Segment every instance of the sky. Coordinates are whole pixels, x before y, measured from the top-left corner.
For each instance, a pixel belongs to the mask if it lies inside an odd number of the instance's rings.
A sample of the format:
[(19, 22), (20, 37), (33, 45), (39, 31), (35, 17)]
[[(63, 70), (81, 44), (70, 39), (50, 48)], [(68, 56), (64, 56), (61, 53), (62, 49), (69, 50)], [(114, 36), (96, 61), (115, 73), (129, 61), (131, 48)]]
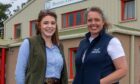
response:
[(12, 4), (12, 8), (11, 6), (10, 10), (13, 14), (13, 10), (17, 8), (17, 6), (21, 6), (22, 3), (27, 2), (27, 0), (0, 0), (0, 2), (4, 4), (8, 4), (8, 3)]

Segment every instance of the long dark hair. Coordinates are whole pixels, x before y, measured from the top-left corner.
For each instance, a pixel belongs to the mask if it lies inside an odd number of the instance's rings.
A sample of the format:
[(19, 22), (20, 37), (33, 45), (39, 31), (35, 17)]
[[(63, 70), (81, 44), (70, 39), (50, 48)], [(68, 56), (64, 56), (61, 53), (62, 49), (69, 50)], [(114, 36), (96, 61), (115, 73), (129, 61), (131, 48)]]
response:
[[(36, 32), (37, 35), (41, 34), (41, 31), (39, 27), (40, 27), (40, 24), (42, 20), (45, 16), (50, 16), (54, 17), (57, 22), (57, 16), (55, 12), (48, 10), (41, 10), (38, 16), (36, 28), (37, 31)], [(52, 43), (58, 45), (59, 43), (58, 30), (58, 26), (56, 24), (56, 30), (52, 37)]]
[(106, 29), (107, 29), (111, 26), (110, 25), (104, 15), (102, 10), (98, 7), (92, 7), (88, 9), (86, 15), (87, 18), (89, 12), (98, 12), (101, 16), (104, 22), (103, 28)]

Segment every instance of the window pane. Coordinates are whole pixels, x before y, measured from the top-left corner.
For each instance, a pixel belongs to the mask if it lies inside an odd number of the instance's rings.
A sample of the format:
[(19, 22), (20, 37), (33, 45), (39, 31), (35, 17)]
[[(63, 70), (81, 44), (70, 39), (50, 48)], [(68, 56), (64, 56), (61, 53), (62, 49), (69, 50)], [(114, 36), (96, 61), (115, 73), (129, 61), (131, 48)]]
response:
[(73, 14), (69, 14), (68, 20), (68, 24), (69, 26), (73, 26), (74, 22), (74, 15)]
[(63, 21), (62, 19), (63, 22), (62, 23), (63, 27), (66, 27), (66, 15), (64, 15), (66, 14), (62, 15)]
[(85, 24), (86, 23), (86, 19), (85, 14), (86, 10), (81, 10), (77, 11), (74, 11), (69, 13), (63, 14), (62, 15), (62, 26), (65, 27), (69, 27), (79, 25)]
[(135, 2), (133, 1), (129, 1), (131, 2), (126, 2), (125, 5), (125, 14), (124, 19), (134, 18), (135, 16)]
[(87, 22), (86, 10), (84, 10), (84, 16), (83, 14), (84, 20), (84, 24), (88, 23)]
[(76, 14), (76, 25), (80, 25), (81, 23), (81, 14), (82, 13), (78, 12)]
[(21, 24), (19, 24), (15, 26), (15, 38), (20, 38), (21, 36)]
[(3, 40), (4, 30), (1, 26), (0, 31), (0, 40), (2, 38)]
[(36, 34), (36, 21), (32, 21), (31, 24), (31, 28), (32, 26), (31, 30), (32, 34), (30, 35), (35, 36)]

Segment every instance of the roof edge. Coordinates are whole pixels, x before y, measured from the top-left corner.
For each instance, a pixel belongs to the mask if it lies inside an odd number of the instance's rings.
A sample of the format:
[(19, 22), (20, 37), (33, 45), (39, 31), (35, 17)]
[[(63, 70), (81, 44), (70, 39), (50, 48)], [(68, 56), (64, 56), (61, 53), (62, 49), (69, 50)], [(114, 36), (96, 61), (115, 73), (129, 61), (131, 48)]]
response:
[(29, 6), (31, 5), (29, 4), (31, 4), (36, 0), (32, 0), (26, 4), (22, 9), (18, 11), (13, 15), (4, 21), (4, 24), (8, 22), (7, 21), (11, 20), (13, 18), (18, 14), (20, 13)]

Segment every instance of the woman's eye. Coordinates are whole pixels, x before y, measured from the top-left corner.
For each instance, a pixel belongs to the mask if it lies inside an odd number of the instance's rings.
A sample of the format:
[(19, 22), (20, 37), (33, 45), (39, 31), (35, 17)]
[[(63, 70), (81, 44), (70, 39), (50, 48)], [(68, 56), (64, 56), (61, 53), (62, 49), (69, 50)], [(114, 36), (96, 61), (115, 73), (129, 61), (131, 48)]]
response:
[(88, 19), (88, 22), (92, 22), (92, 19)]
[(95, 21), (100, 21), (100, 19), (99, 18), (95, 18)]
[(51, 22), (52, 25), (55, 25), (57, 23), (55, 22)]
[(42, 23), (47, 25), (49, 24), (54, 25), (56, 24), (56, 22), (52, 22), (46, 21)]
[(48, 24), (50, 22), (46, 21), (45, 20), (44, 24)]

